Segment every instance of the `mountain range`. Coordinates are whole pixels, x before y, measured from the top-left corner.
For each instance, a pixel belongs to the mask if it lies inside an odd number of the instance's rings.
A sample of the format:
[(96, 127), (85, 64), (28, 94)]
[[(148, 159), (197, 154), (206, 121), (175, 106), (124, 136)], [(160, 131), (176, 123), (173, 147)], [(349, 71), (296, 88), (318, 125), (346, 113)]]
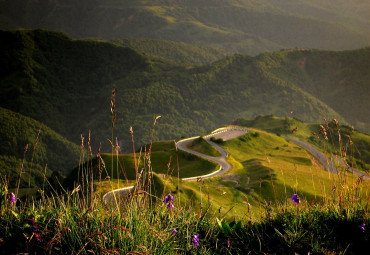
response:
[(359, 48), (370, 45), (370, 36), (368, 32), (370, 28), (370, 1), (358, 0), (313, 0), (309, 1), (299, 0), (294, 1), (288, 0), (184, 0), (177, 1), (169, 0), (78, 0), (0, 0), (0, 28), (5, 30), (22, 28), (33, 29), (46, 29), (66, 32), (75, 38), (84, 38), (88, 37), (108, 39), (134, 37), (168, 40), (189, 43), (195, 45), (212, 46), (229, 52), (253, 55), (267, 51), (296, 47), (324, 49), (329, 50), (339, 50)]
[[(151, 140), (176, 139), (181, 137), (204, 134), (222, 125), (228, 124), (237, 118), (252, 118), (260, 114), (274, 114), (278, 116), (293, 116), (308, 122), (321, 122), (323, 118), (331, 119), (336, 118), (340, 123), (353, 125), (366, 133), (370, 130), (368, 97), (370, 74), (370, 47), (348, 51), (328, 51), (299, 49), (283, 50), (252, 56), (235, 54), (207, 64), (207, 58), (219, 58), (218, 53), (204, 51), (202, 56), (198, 54), (202, 50), (196, 46), (187, 46), (187, 54), (193, 59), (182, 62), (178, 54), (160, 54), (161, 48), (156, 48), (157, 53), (152, 55), (150, 48), (151, 40), (139, 40), (144, 53), (124, 46), (118, 42), (95, 40), (75, 40), (63, 33), (40, 30), (0, 31), (0, 107), (12, 114), (19, 114), (48, 127), (75, 144), (80, 144), (81, 134), (86, 140), (91, 129), (91, 144), (95, 154), (101, 142), (102, 151), (111, 151), (110, 141), (117, 141), (122, 151), (133, 151), (129, 129), (132, 125), (134, 138), (137, 148)], [(113, 131), (111, 110), (112, 88), (115, 88), (115, 117)], [(171, 52), (182, 52), (184, 44), (169, 43)], [(26, 144), (16, 143), (14, 150), (21, 151)], [(14, 155), (3, 148), (0, 155)], [(66, 173), (69, 166), (55, 167)], [(11, 143), (13, 134), (5, 139)], [(156, 124), (153, 131), (153, 122), (157, 116)], [(64, 149), (55, 154), (63, 155)], [(34, 138), (38, 134), (34, 128)], [(29, 125), (22, 125), (25, 130)]]

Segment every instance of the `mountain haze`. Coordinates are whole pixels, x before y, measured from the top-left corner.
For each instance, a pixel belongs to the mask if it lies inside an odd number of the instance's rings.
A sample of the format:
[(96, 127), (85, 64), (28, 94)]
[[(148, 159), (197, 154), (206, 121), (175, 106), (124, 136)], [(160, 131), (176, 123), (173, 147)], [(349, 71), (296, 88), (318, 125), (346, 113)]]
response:
[[(133, 126), (135, 138), (138, 144), (144, 144), (150, 140), (153, 120), (155, 116), (163, 116), (157, 122), (154, 139), (169, 139), (205, 133), (238, 117), (252, 118), (259, 114), (275, 114), (283, 117), (294, 111), (297, 117), (309, 122), (320, 121), (323, 117), (336, 118), (343, 123), (365, 123), (361, 126), (365, 131), (369, 130), (366, 115), (367, 104), (366, 95), (368, 71), (366, 64), (369, 54), (369, 48), (354, 51), (340, 52), (326, 52), (314, 50), (289, 50), (264, 54), (254, 57), (235, 55), (208, 65), (193, 67), (178, 65), (163, 58), (145, 56), (133, 50), (110, 43), (90, 40), (74, 40), (63, 34), (41, 30), (25, 31), (1, 32), (1, 72), (1, 106), (44, 123), (73, 142), (79, 143), (81, 133), (86, 137), (90, 128), (92, 132), (92, 143), (97, 146), (100, 141), (106, 149), (110, 147), (106, 139), (111, 139), (111, 116), (109, 107), (112, 87), (116, 87), (116, 106), (117, 116), (114, 135), (120, 140), (122, 148), (129, 148), (131, 139), (128, 133), (129, 126)], [(335, 105), (335, 98), (323, 96), (321, 100), (316, 99), (321, 93), (316, 86), (329, 91), (335, 87), (342, 80), (341, 96), (346, 95), (347, 99)], [(355, 104), (352, 108), (347, 105), (355, 100), (366, 112), (362, 115)], [(358, 75), (351, 79), (346, 75), (352, 70)], [(306, 59), (307, 68), (302, 70), (302, 59)], [(358, 90), (351, 89), (351, 83), (356, 83)], [(333, 66), (336, 66), (336, 77), (332, 76)], [(327, 64), (314, 67), (316, 62), (322, 62)]]
[(286, 48), (301, 47), (333, 50), (352, 49), (370, 45), (369, 1), (356, 0), (340, 0), (336, 1), (326, 0), (301, 1), (277, 0), (185, 0), (178, 1), (162, 0), (82, 0), (78, 1), (70, 0), (37, 0), (0, 0), (0, 29), (10, 29), (25, 28), (34, 29), (41, 28), (66, 32), (76, 38), (94, 37), (106, 39), (132, 37), (162, 39), (216, 47), (229, 52), (237, 52), (255, 55), (262, 52)]

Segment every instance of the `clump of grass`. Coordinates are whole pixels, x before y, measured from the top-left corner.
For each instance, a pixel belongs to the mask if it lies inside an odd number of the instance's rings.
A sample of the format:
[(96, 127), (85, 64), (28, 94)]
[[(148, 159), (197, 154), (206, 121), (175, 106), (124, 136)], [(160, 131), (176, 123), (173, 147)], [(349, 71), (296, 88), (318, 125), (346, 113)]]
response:
[(217, 156), (221, 156), (221, 153), (218, 151), (207, 142), (204, 138), (200, 137), (199, 137), (187, 145), (187, 147), (193, 150), (201, 153), (207, 155), (217, 157)]

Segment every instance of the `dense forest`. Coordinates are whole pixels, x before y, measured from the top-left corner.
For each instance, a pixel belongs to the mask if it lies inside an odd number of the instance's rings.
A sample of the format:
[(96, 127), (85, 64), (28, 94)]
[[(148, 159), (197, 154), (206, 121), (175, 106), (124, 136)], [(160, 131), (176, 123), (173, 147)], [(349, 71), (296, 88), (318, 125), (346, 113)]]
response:
[(0, 136), (1, 143), (0, 146), (0, 175), (4, 178), (9, 178), (10, 187), (14, 187), (17, 183), (18, 176), (21, 176), (22, 180), (19, 187), (28, 187), (28, 183), (30, 182), (31, 187), (35, 185), (39, 187), (44, 181), (44, 173), (48, 178), (54, 170), (66, 175), (73, 168), (77, 165), (79, 161), (80, 149), (77, 145), (69, 141), (43, 124), (30, 118), (0, 107), (0, 125), (1, 123)]
[(214, 62), (223, 58), (227, 56), (226, 52), (220, 49), (202, 46), (196, 46), (180, 42), (169, 41), (165, 40), (146, 39), (128, 38), (123, 39), (115, 39), (110, 41), (115, 44), (136, 50), (144, 54), (154, 57), (164, 58), (168, 60), (171, 60), (177, 63), (192, 65), (197, 65), (208, 64)]

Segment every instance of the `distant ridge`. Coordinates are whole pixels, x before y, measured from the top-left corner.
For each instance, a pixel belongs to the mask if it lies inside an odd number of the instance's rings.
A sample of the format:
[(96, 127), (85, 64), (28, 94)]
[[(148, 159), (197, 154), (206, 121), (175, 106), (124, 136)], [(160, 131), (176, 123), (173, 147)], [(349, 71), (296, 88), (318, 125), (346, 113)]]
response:
[(111, 40), (112, 43), (117, 44), (121, 46), (128, 47), (148, 55), (155, 57), (165, 58), (168, 60), (172, 60), (178, 64), (198, 65), (207, 64), (214, 62), (223, 58), (227, 56), (227, 53), (225, 51), (215, 48), (200, 46), (196, 46), (189, 44), (178, 42), (164, 40), (146, 39), (128, 38), (123, 39), (115, 39)]
[[(173, 139), (207, 132), (222, 125), (228, 124), (238, 117), (252, 118), (260, 114), (274, 114), (278, 116), (289, 116), (292, 110), (299, 119), (310, 122), (319, 122), (325, 117), (329, 119), (335, 118), (341, 123), (350, 124), (363, 131), (369, 130), (368, 114), (369, 106), (367, 102), (369, 73), (368, 61), (370, 53), (368, 48), (350, 51), (336, 52), (294, 49), (262, 54), (255, 57), (237, 54), (203, 66), (194, 67), (175, 63), (171, 60), (150, 56), (116, 44), (91, 40), (74, 40), (64, 34), (41, 30), (20, 30), (8, 32), (0, 31), (0, 106), (22, 114), (44, 123), (71, 141), (78, 143), (81, 134), (86, 137), (91, 129), (92, 143), (96, 150), (101, 142), (104, 150), (111, 150), (108, 139), (112, 139), (110, 104), (112, 87), (116, 88), (115, 100), (117, 116), (114, 127), (114, 135), (118, 140), (122, 149), (130, 151), (131, 141), (128, 130), (132, 125), (137, 146), (148, 143), (153, 133), (154, 140)], [(154, 117), (161, 115), (152, 134)]]
[(36, 1), (32, 0), (15, 1), (11, 0), (0, 0), (0, 28), (5, 30), (22, 28), (33, 29), (40, 28), (65, 32), (77, 38), (92, 37), (106, 39), (134, 37), (168, 40), (219, 48), (229, 52), (235, 52), (253, 55), (268, 51), (297, 47), (325, 49), (332, 50), (354, 49), (370, 45), (370, 36), (368, 32), (370, 28), (369, 15), (370, 5), (368, 1), (328, 0), (295, 1), (287, 0), (238, 0), (189, 0), (185, 1), (159, 0), (118, 0), (68, 0), (58, 1), (40, 0)]

